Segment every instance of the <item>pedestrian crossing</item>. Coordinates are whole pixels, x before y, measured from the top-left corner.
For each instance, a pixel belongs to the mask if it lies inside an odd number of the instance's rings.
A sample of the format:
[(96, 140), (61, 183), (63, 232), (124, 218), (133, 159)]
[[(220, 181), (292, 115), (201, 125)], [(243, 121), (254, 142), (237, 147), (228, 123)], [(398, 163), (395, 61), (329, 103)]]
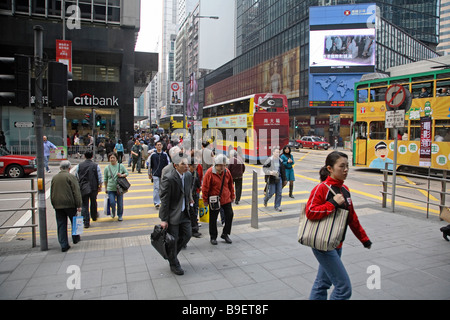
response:
[[(158, 211), (153, 204), (153, 184), (148, 177), (146, 169), (142, 169), (141, 173), (133, 172), (127, 167), (129, 171), (128, 181), (132, 184), (129, 190), (124, 196), (124, 222), (131, 221), (136, 222), (142, 220), (154, 225), (159, 223)], [(309, 190), (300, 190), (300, 188), (294, 188), (294, 199), (288, 197), (288, 187), (283, 188), (282, 206), (283, 212), (276, 212), (273, 207), (275, 195), (270, 199), (267, 208), (263, 205), (265, 183), (263, 175), (258, 174), (258, 211), (259, 216), (288, 215), (299, 212), (299, 204), (306, 203), (310, 192)], [(243, 183), (241, 199), (239, 205), (233, 203), (234, 219), (250, 219), (252, 203), (252, 170), (256, 167), (260, 169), (261, 166), (248, 166), (243, 177)], [(103, 210), (105, 191), (104, 185), (102, 191), (97, 198), (99, 217), (94, 224), (98, 223), (99, 225), (117, 220), (103, 214)], [(101, 163), (100, 166), (103, 174), (108, 163)], [(257, 169), (255, 170), (259, 173), (262, 171)]]

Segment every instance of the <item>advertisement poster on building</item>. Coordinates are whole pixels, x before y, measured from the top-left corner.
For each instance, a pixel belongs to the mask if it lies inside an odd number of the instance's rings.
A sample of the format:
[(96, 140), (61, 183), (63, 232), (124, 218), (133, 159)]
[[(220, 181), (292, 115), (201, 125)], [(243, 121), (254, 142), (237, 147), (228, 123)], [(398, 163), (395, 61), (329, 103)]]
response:
[(183, 97), (183, 82), (170, 82), (170, 104), (173, 105), (180, 105), (182, 106), (184, 102)]
[(198, 113), (198, 86), (197, 81), (195, 77), (195, 73), (194, 72), (190, 74), (188, 86), (188, 91), (187, 112), (187, 116), (190, 117), (197, 117)]

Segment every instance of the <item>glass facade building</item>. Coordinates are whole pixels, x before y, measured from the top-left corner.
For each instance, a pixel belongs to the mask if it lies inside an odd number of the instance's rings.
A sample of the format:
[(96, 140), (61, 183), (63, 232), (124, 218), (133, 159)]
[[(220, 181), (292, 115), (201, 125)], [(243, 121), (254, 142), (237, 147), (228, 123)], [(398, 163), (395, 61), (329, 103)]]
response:
[[(330, 114), (348, 115), (349, 119), (343, 122), (348, 127), (354, 108), (315, 108), (309, 106), (309, 78), (310, 32), (309, 7), (327, 4), (348, 4), (349, 1), (299, 0), (268, 0), (262, 1), (236, 0), (237, 19), (236, 26), (236, 47), (237, 57), (204, 77), (200, 80), (200, 92), (201, 104), (207, 105), (257, 92), (273, 92), (271, 85), (270, 75), (277, 72), (283, 74), (283, 92), (288, 97), (291, 120), (317, 127), (320, 123), (328, 126)], [(373, 1), (381, 13), (376, 25), (376, 71), (384, 71), (390, 67), (413, 62), (438, 56), (434, 49), (438, 43), (439, 21), (439, 1), (403, 1)], [(368, 2), (354, 0), (355, 4)]]
[[(0, 40), (0, 57), (12, 57), (16, 54), (34, 56), (34, 38), (33, 27), (40, 24), (44, 30), (44, 53), (45, 61), (55, 61), (57, 53), (56, 41), (63, 39), (71, 41), (72, 79), (67, 86), (73, 94), (73, 99), (68, 101), (65, 124), (62, 106), (53, 109), (44, 105), (44, 134), (54, 143), (59, 146), (64, 145), (63, 131), (64, 125), (70, 138), (77, 132), (81, 137), (93, 132), (95, 136), (126, 140), (134, 133), (134, 99), (139, 97), (158, 69), (158, 54), (152, 53), (135, 52), (135, 44), (140, 25), (140, 0), (41, 0), (0, 0), (0, 29), (4, 31)], [(22, 153), (33, 153), (34, 130), (24, 130), (14, 126), (15, 121), (34, 121), (33, 108), (20, 108), (10, 105), (0, 105), (0, 129), (5, 132), (7, 145), (14, 148), (19, 146)], [(93, 119), (95, 114), (96, 120), (95, 125)], [(32, 100), (34, 95), (32, 86)]]

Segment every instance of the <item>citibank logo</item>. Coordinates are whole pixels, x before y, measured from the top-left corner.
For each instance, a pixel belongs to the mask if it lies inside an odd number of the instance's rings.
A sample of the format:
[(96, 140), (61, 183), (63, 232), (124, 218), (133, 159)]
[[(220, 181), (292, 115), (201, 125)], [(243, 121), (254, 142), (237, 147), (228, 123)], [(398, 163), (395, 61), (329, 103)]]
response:
[(74, 97), (73, 101), (75, 105), (80, 106), (108, 106), (112, 107), (119, 106), (118, 102), (118, 98), (114, 96), (105, 98), (106, 97), (98, 97), (94, 95), (92, 95), (88, 93), (84, 93), (78, 97)]

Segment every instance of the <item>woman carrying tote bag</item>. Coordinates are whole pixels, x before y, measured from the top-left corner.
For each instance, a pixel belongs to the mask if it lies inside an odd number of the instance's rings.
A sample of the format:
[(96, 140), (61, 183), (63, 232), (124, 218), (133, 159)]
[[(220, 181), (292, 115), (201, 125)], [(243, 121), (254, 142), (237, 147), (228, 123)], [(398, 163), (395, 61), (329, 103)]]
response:
[[(305, 209), (307, 219), (312, 220), (320, 220), (340, 208), (348, 210), (347, 224), (355, 235), (366, 248), (370, 249), (372, 243), (362, 227), (354, 210), (349, 190), (343, 183), (348, 174), (348, 158), (345, 153), (334, 151), (327, 156), (325, 166), (320, 170), (320, 174), (322, 182), (313, 189), (310, 196)], [(342, 242), (336, 249), (329, 251), (323, 251), (312, 248), (312, 251), (319, 263), (319, 267), (317, 275), (310, 294), (310, 300), (327, 300), (327, 290), (333, 285), (335, 287), (330, 297), (331, 300), (340, 300), (349, 299), (352, 292), (350, 279), (344, 266), (341, 259), (342, 249)]]

